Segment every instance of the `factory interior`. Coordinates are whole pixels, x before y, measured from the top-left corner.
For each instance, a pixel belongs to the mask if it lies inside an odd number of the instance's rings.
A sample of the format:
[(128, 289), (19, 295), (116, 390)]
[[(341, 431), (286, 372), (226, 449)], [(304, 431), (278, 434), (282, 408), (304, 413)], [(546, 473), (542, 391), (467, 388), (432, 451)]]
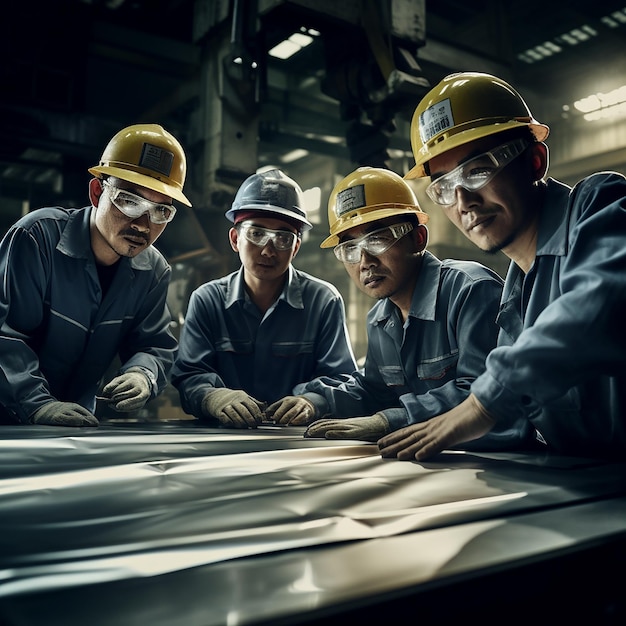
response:
[[(625, 58), (626, 20), (623, 1), (514, 2), (437, 0), (350, 0), (60, 0), (53, 2), (26, 0), (14, 6), (15, 13), (4, 37), (0, 107), (0, 230), (2, 234), (23, 213), (42, 206), (83, 207), (87, 202), (88, 168), (96, 163), (104, 146), (118, 129), (134, 123), (159, 123), (175, 135), (186, 150), (189, 164), (185, 190), (194, 208), (181, 207), (156, 244), (174, 268), (169, 302), (179, 334), (190, 292), (201, 283), (238, 269), (240, 261), (228, 244), (226, 213), (242, 180), (261, 168), (280, 167), (305, 189), (308, 216), (315, 228), (306, 234), (294, 265), (315, 275), (328, 277), (344, 296), (351, 338), (357, 358), (365, 357), (366, 341), (363, 319), (372, 302), (353, 285), (332, 252), (318, 247), (328, 233), (327, 201), (336, 182), (361, 165), (384, 166), (403, 176), (414, 164), (410, 143), (410, 119), (419, 99), (446, 75), (459, 70), (492, 73), (510, 82), (523, 94), (535, 118), (551, 127), (549, 175), (569, 184), (596, 170), (626, 171)], [(411, 181), (423, 208), (429, 215), (429, 249), (440, 258), (476, 258), (504, 276), (509, 261), (502, 255), (485, 255), (452, 226), (420, 188), (420, 181)], [(274, 57), (273, 49), (296, 33), (308, 43), (287, 58)], [(591, 113), (577, 102), (600, 102)], [(169, 391), (161, 398), (176, 405), (176, 394)]]
[[(53, 433), (35, 428), (29, 447), (15, 430), (0, 440), (5, 501), (0, 503), (0, 626), (174, 626), (389, 623), (457, 624), (462, 618), (481, 623), (620, 624), (626, 616), (623, 594), (609, 574), (626, 555), (626, 468), (581, 460), (518, 459), (515, 455), (447, 455), (440, 463), (383, 465), (371, 443), (304, 441), (300, 431), (214, 432), (197, 428), (180, 407), (177, 390), (170, 387), (125, 423), (103, 407), (99, 432)], [(124, 125), (159, 123), (179, 139), (189, 160), (185, 192), (193, 207), (177, 206), (177, 214), (155, 244), (173, 268), (168, 298), (174, 335), (179, 335), (191, 291), (205, 282), (239, 269), (239, 258), (229, 246), (226, 214), (241, 183), (260, 168), (278, 167), (302, 185), (313, 230), (306, 232), (294, 266), (336, 284), (343, 297), (355, 357), (363, 359), (367, 346), (364, 319), (373, 302), (357, 289), (333, 254), (319, 245), (328, 235), (327, 202), (335, 183), (361, 165), (386, 167), (403, 176), (414, 164), (410, 140), (410, 120), (420, 98), (446, 75), (459, 71), (487, 72), (508, 80), (524, 97), (535, 118), (549, 126), (550, 176), (572, 185), (593, 171), (612, 170), (626, 174), (626, 3), (622, 0), (525, 0), (23, 0), (5, 11), (0, 66), (0, 236), (21, 216), (42, 206), (82, 207), (88, 203), (89, 168), (96, 164), (106, 143)], [(478, 260), (504, 276), (509, 263), (504, 254), (486, 255), (463, 237), (425, 193), (425, 180), (410, 181), (429, 220), (429, 248), (437, 257)], [(410, 487), (416, 480), (424, 489), (414, 497)]]

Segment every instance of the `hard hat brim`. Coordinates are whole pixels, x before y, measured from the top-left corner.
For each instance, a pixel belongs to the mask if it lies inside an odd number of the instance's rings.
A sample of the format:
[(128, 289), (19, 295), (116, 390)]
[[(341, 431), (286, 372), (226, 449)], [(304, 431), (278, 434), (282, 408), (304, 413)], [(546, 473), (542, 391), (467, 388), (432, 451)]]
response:
[(301, 225), (302, 230), (305, 231), (312, 229), (313, 225), (307, 219), (295, 212), (278, 207), (259, 204), (246, 204), (234, 209), (230, 209), (224, 214), (229, 221), (234, 222), (237, 213), (243, 211), (258, 211), (260, 217), (266, 213), (269, 218), (273, 214), (280, 218), (282, 216), (289, 218), (290, 221), (294, 221)]
[(339, 226), (334, 233), (321, 242), (320, 248), (330, 248), (339, 244), (339, 235), (357, 226), (392, 217), (406, 215), (415, 215), (419, 224), (426, 224), (429, 218), (428, 214), (422, 211), (418, 211), (414, 209), (408, 208), (402, 210), (385, 208), (385, 209), (374, 210), (367, 212), (355, 212), (343, 217)]
[(166, 195), (191, 208), (191, 203), (181, 190), (154, 177), (145, 175), (131, 170), (109, 166), (95, 166), (88, 169), (89, 173), (98, 178), (102, 175), (112, 176), (119, 179), (129, 182)]
[(433, 158), (469, 142), (517, 128), (529, 127), (537, 141), (543, 141), (548, 137), (550, 128), (546, 125), (540, 123), (533, 119), (530, 123), (525, 121), (510, 120), (506, 122), (483, 126), (478, 126), (450, 136), (443, 141), (440, 137), (432, 147), (427, 144), (423, 145), (416, 160), (416, 165), (403, 176), (405, 181), (428, 176), (424, 166)]

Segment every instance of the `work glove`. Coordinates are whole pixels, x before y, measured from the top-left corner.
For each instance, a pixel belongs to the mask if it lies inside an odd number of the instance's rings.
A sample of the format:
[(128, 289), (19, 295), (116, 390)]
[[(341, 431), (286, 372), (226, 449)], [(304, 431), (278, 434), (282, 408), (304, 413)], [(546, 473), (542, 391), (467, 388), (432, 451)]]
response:
[(279, 425), (302, 426), (311, 423), (315, 418), (316, 410), (312, 403), (302, 396), (286, 396), (267, 407), (265, 414), (266, 419)]
[(80, 405), (72, 402), (51, 401), (40, 408), (31, 416), (30, 421), (33, 424), (61, 426), (72, 426), (77, 427), (88, 426), (95, 427), (99, 426), (99, 421), (92, 413)]
[(241, 390), (235, 390), (228, 388), (216, 388), (206, 393), (202, 401), (202, 412), (206, 416), (218, 419), (223, 426), (231, 428), (256, 428), (264, 419), (263, 411), (265, 404), (257, 400)]
[(337, 419), (322, 419), (311, 424), (304, 433), (304, 437), (316, 437), (330, 439), (353, 439), (373, 442), (377, 441), (391, 431), (387, 418), (381, 413), (377, 413), (371, 416)]
[(111, 380), (102, 390), (102, 394), (108, 401), (108, 405), (115, 410), (121, 412), (127, 412), (142, 408), (151, 397), (152, 390), (152, 386), (147, 376), (138, 370), (131, 369)]

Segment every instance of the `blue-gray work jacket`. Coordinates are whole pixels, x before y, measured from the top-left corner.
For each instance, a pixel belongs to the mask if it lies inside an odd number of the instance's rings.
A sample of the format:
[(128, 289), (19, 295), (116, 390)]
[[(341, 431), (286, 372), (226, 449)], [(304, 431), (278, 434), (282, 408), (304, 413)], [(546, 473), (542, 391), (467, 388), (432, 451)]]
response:
[(263, 315), (246, 293), (244, 286), (243, 269), (200, 286), (191, 295), (180, 337), (179, 353), (172, 373), (172, 384), (179, 389), (183, 410), (197, 417), (202, 417), (201, 405), (208, 388), (221, 387), (241, 389), (258, 400), (270, 403), (290, 394), (295, 385), (319, 376), (353, 372), (356, 365), (346, 325), (344, 303), (339, 291), (329, 283), (289, 266), (288, 278), (282, 293), (274, 305)]
[(0, 421), (26, 422), (37, 409), (52, 400), (75, 402), (94, 412), (95, 396), (104, 375), (118, 355), (122, 372), (134, 365), (151, 372), (153, 379), (153, 397), (164, 388), (176, 351), (176, 339), (170, 332), (171, 317), (166, 301), (171, 269), (161, 253), (151, 246), (133, 258), (121, 258), (117, 271), (104, 300), (90, 243), (90, 218), (93, 208), (69, 209), (50, 207), (36, 210), (21, 218), (7, 233), (0, 244), (0, 322)]
[[(380, 412), (384, 414), (393, 430), (428, 419), (451, 409), (468, 397), (472, 382), (484, 371), (486, 355), (495, 347), (498, 329), (495, 322), (502, 290), (502, 279), (493, 271), (476, 262), (446, 259), (442, 261), (426, 250), (413, 296), (408, 319), (404, 325), (397, 307), (388, 299), (379, 300), (370, 310), (367, 317), (368, 349), (363, 370), (338, 380), (324, 378), (297, 387), (294, 393), (304, 395), (315, 404), (318, 414), (339, 417), (365, 416)], [(515, 426), (502, 423), (480, 446), (487, 448), (503, 448), (516, 445), (526, 436)]]
[(539, 221), (536, 258), (527, 276), (513, 263), (507, 273), (498, 323), (501, 328), (497, 348), (489, 355), (485, 373), (473, 383), (472, 391), (489, 412), (502, 419), (511, 417), (530, 419), (552, 450), (565, 454), (624, 458), (626, 446), (626, 179), (622, 174), (602, 172), (589, 176), (572, 188), (548, 178), (546, 194)]

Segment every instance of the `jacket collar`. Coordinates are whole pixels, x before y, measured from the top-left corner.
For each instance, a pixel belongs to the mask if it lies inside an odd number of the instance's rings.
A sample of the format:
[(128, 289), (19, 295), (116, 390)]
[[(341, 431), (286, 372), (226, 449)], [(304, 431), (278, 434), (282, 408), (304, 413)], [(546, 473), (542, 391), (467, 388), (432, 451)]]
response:
[[(301, 280), (303, 279), (297, 271), (290, 264), (287, 271), (287, 280), (280, 296), (278, 300), (283, 300), (292, 307), (296, 309), (304, 309)], [(228, 285), (228, 289), (225, 301), (225, 307), (228, 308), (238, 301), (245, 302), (248, 297), (245, 289), (244, 272), (243, 265), (239, 270), (231, 275)]]

